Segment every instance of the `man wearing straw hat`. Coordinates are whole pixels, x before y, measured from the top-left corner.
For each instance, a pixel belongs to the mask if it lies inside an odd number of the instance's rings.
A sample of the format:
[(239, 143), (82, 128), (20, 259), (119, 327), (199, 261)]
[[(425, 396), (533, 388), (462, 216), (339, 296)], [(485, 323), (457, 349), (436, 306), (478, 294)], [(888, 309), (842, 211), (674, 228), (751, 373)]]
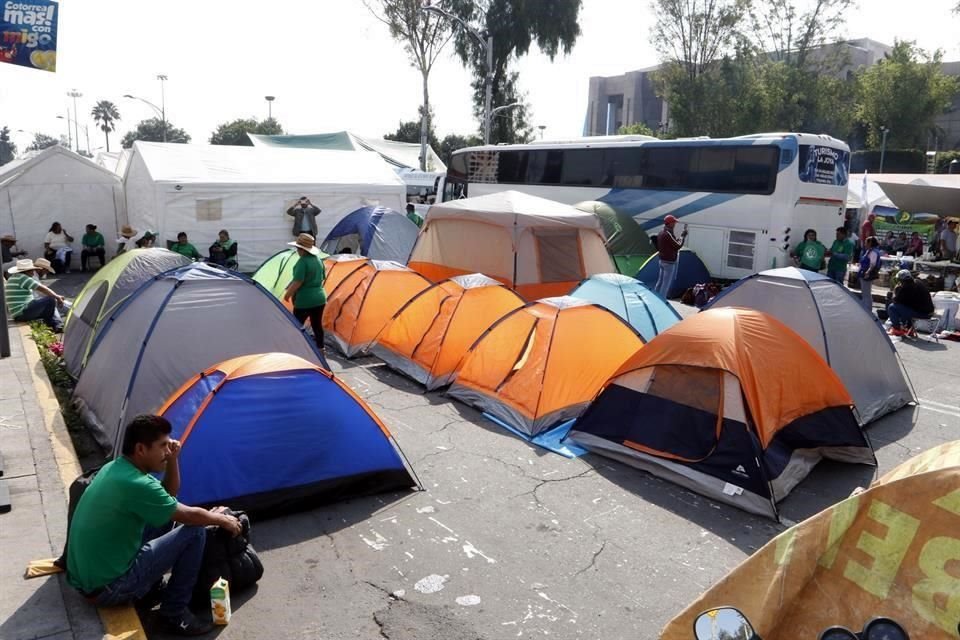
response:
[[(36, 320), (40, 320), (56, 332), (62, 332), (62, 321), (57, 310), (58, 305), (63, 304), (63, 298), (52, 290), (41, 284), (34, 276), (38, 268), (31, 259), (19, 259), (15, 266), (9, 269), (10, 277), (4, 284), (7, 307), (11, 317), (18, 322), (26, 322)], [(43, 297), (35, 298), (34, 292), (42, 293)]]
[(320, 251), (316, 248), (314, 237), (308, 233), (300, 233), (295, 241), (287, 244), (295, 247), (299, 255), (299, 259), (293, 270), (293, 279), (287, 287), (284, 296), (284, 301), (293, 301), (293, 314), (302, 324), (309, 318), (318, 348), (323, 352), (324, 346), (324, 334), (322, 326), (322, 318), (326, 297), (323, 287), (324, 275), (323, 262), (318, 258)]
[(132, 249), (136, 248), (135, 243), (135, 239), (139, 234), (134, 228), (129, 225), (122, 225), (120, 232), (120, 236), (117, 240), (118, 246), (118, 255)]

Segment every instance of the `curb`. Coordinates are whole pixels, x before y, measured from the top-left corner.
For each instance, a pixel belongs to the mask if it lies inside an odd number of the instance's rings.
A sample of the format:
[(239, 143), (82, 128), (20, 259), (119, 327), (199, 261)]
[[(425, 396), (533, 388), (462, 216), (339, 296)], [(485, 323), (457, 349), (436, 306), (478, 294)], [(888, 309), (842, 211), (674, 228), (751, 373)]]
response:
[[(59, 402), (43, 367), (36, 343), (31, 338), (29, 325), (19, 326), (19, 333), (38, 403), (41, 409), (43, 420), (46, 427), (66, 499), (68, 500), (70, 483), (83, 472), (72, 443), (72, 440), (62, 416)], [(104, 631), (104, 640), (148, 640), (138, 615), (132, 605), (128, 607), (97, 608)]]

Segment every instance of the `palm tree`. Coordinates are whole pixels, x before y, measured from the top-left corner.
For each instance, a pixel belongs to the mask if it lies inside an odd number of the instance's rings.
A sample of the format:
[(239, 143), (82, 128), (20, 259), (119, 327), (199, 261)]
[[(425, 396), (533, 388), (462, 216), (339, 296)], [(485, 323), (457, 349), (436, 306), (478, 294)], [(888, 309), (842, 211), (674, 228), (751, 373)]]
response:
[(106, 140), (106, 151), (109, 152), (109, 133), (115, 130), (115, 122), (121, 119), (119, 112), (115, 104), (108, 100), (99, 100), (92, 110), (91, 114), (101, 130), (104, 132)]

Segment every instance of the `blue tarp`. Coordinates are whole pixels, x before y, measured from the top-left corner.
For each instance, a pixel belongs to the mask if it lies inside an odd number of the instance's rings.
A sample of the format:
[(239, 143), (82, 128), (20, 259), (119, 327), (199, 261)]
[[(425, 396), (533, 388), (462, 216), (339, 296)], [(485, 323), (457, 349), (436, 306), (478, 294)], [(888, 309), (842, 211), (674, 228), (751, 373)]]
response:
[(634, 278), (619, 274), (597, 274), (583, 281), (570, 295), (600, 305), (618, 315), (625, 320), (640, 334), (644, 341), (648, 342), (661, 332), (680, 321), (681, 317), (668, 302), (645, 285)]

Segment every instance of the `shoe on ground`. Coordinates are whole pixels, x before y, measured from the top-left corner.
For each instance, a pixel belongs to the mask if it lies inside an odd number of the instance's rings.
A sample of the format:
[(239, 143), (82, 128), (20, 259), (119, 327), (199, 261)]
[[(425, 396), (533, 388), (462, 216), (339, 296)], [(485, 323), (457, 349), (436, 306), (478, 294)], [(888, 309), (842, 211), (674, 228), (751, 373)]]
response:
[(174, 618), (159, 617), (165, 629), (169, 633), (182, 636), (198, 636), (206, 634), (213, 630), (215, 626), (212, 622), (208, 622), (201, 620), (189, 611), (186, 611), (181, 615)]
[(896, 336), (900, 337), (908, 335), (909, 332), (906, 329), (894, 327), (888, 331), (889, 335)]

